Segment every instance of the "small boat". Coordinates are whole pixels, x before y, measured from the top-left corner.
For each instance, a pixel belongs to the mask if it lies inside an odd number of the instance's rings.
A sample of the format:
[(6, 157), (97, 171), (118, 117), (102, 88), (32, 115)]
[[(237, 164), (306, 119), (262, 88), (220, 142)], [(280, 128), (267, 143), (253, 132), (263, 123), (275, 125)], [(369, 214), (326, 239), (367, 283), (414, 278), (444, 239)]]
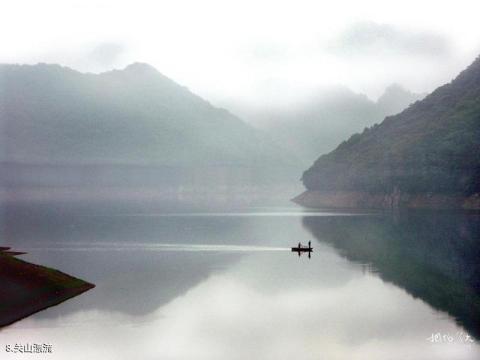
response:
[(309, 240), (308, 245), (309, 246), (303, 246), (300, 242), (297, 247), (292, 247), (291, 250), (293, 252), (297, 252), (300, 257), (301, 253), (308, 252), (308, 254), (309, 258), (312, 251), (313, 253), (313, 249), (311, 245), (311, 243)]

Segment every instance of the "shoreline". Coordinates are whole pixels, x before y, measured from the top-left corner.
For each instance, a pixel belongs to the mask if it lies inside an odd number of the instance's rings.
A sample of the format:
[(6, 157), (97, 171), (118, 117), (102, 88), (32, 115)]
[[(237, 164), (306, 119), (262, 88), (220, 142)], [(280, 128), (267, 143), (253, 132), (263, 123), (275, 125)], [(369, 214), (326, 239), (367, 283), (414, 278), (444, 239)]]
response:
[(480, 194), (475, 194), (468, 197), (455, 195), (441, 194), (410, 194), (398, 192), (388, 193), (370, 193), (355, 191), (325, 191), (307, 190), (292, 199), (293, 202), (299, 205), (311, 208), (353, 209), (378, 209), (382, 210), (399, 209), (403, 208), (412, 209), (451, 210), (480, 210)]
[(95, 287), (95, 285), (69, 275), (54, 269), (30, 263), (14, 257), (19, 253), (10, 251), (10, 249), (5, 247), (0, 247), (0, 281), (2, 285), (0, 289), (0, 329), (16, 322), (42, 310), (59, 304), (69, 299), (79, 295)]

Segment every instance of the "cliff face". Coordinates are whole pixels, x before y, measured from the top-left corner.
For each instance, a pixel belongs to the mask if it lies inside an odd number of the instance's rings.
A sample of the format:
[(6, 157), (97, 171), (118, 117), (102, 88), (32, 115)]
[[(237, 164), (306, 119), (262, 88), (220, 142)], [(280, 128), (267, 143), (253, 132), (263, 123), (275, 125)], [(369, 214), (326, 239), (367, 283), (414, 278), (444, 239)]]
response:
[[(478, 203), (475, 199), (480, 190), (480, 57), (450, 83), (439, 88), (423, 100), (415, 103), (398, 115), (388, 117), (380, 124), (367, 129), (363, 133), (354, 135), (330, 153), (320, 157), (311, 168), (304, 172), (302, 179), (308, 193), (295, 199), (299, 203), (312, 206), (326, 206), (335, 205), (335, 196), (338, 200), (337, 206), (356, 207), (363, 203), (365, 207), (429, 207), (454, 208), (459, 207), (478, 208)], [(325, 198), (326, 194), (332, 198), (326, 204), (322, 204), (321, 197)], [(353, 199), (363, 193), (361, 201)]]

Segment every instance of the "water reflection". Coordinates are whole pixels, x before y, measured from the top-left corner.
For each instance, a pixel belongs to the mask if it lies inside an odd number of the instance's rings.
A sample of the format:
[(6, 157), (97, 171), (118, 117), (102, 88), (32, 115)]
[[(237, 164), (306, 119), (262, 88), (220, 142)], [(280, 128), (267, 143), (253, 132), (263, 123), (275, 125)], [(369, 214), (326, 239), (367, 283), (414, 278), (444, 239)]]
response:
[(244, 256), (227, 268), (213, 273), (186, 291), (148, 314), (131, 316), (122, 312), (80, 308), (67, 315), (48, 318), (33, 317), (19, 323), (3, 332), (0, 344), (14, 342), (19, 340), (53, 343), (54, 352), (48, 359), (178, 359), (243, 359), (247, 358), (278, 359), (298, 358), (304, 360), (323, 358), (352, 359), (403, 359), (407, 358), (464, 359), (476, 359), (480, 353), (476, 344), (431, 344), (426, 339), (432, 332), (455, 333), (461, 330), (451, 321), (432, 312), (424, 302), (413, 298), (396, 286), (386, 284), (374, 274), (361, 271), (361, 267), (338, 257), (334, 250), (320, 244), (312, 261), (293, 261), (290, 252), (259, 252)]
[(415, 297), (421, 298), (436, 309), (447, 312), (478, 338), (480, 333), (480, 218), (478, 214), (443, 212), (410, 212), (384, 217), (315, 218), (305, 217), (302, 224), (321, 242), (331, 244), (347, 259), (360, 263), (370, 264), (381, 278), (403, 288)]
[[(287, 241), (276, 243), (279, 237), (269, 235), (270, 230), (278, 226), (278, 221), (261, 215), (261, 221), (245, 215), (256, 213), (243, 211), (241, 216), (233, 216), (231, 211), (222, 216), (218, 213), (206, 212), (190, 216), (191, 210), (181, 212), (177, 209), (157, 209), (150, 211), (140, 208), (125, 207), (121, 208), (70, 208), (66, 206), (50, 206), (44, 205), (24, 207), (11, 205), (6, 208), (1, 239), (5, 244), (13, 245), (27, 252), (23, 259), (58, 269), (96, 284), (96, 288), (87, 296), (72, 300), (55, 309), (49, 309), (36, 315), (40, 318), (64, 316), (80, 309), (95, 309), (119, 312), (130, 315), (144, 315), (152, 312), (164, 304), (181, 295), (216, 272), (221, 272), (247, 253), (258, 251), (288, 251)], [(283, 221), (283, 234), (287, 239), (293, 230)], [(301, 213), (295, 212), (296, 222)], [(259, 214), (264, 214), (266, 209), (261, 209)]]
[[(432, 344), (425, 339), (434, 332), (453, 334), (464, 330), (443, 312), (434, 310), (421, 295), (416, 296), (401, 282), (387, 281), (379, 266), (364, 254), (379, 252), (400, 266), (402, 262), (397, 258), (400, 246), (389, 240), (382, 246), (382, 239), (390, 238), (390, 220), (379, 216), (374, 217), (303, 213), (290, 209), (278, 209), (274, 216), (265, 216), (273, 209), (262, 209), (263, 216), (255, 216), (255, 210), (231, 211), (223, 216), (217, 211), (215, 216), (196, 212), (196, 216), (156, 216), (154, 212), (139, 216), (129, 209), (124, 214), (114, 211), (96, 214), (94, 209), (78, 213), (63, 212), (50, 215), (43, 211), (13, 220), (4, 228), (15, 248), (29, 249), (29, 260), (49, 265), (93, 282), (98, 286), (87, 294), (23, 320), (0, 331), (0, 347), (17, 342), (52, 343), (54, 352), (48, 359), (251, 359), (398, 359), (477, 359), (480, 354), (477, 344)], [(364, 235), (378, 228), (376, 241), (370, 244), (378, 250), (359, 247), (359, 257), (350, 259), (338, 254), (348, 252), (348, 239), (363, 245)], [(310, 260), (299, 261), (289, 248), (299, 242), (305, 244), (312, 239), (312, 233), (321, 241), (312, 243), (315, 253)], [(465, 276), (463, 283), (476, 284), (474, 271)], [(378, 273), (364, 271), (364, 263), (373, 263)], [(422, 226), (406, 222), (412, 233), (418, 232)], [(420, 288), (430, 281), (426, 272), (427, 280), (417, 280)], [(464, 233), (477, 231), (467, 224)], [(5, 359), (22, 359), (17, 353)]]

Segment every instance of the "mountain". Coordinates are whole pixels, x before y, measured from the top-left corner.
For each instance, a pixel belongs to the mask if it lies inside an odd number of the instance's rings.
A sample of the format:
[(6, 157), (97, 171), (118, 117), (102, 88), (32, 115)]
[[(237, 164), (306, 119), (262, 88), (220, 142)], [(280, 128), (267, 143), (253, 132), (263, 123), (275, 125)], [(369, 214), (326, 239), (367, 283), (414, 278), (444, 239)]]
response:
[(405, 109), (410, 105), (424, 98), (427, 94), (419, 94), (413, 93), (405, 89), (398, 84), (392, 84), (386, 88), (383, 94), (377, 99), (376, 105), (380, 111), (383, 114), (382, 121), (384, 117), (397, 114)]
[(383, 122), (352, 136), (341, 144), (333, 151), (318, 158), (313, 165), (303, 175), (302, 180), (308, 191), (295, 199), (299, 203), (312, 206), (379, 207), (451, 207), (480, 208), (479, 194), (480, 190), (480, 58), (478, 58), (452, 82), (437, 89), (421, 101), (417, 102), (399, 114), (385, 118)]
[(366, 127), (382, 121), (386, 116), (396, 114), (411, 104), (423, 97), (423, 95), (412, 93), (395, 84), (388, 87), (376, 103), (365, 95), (356, 93), (346, 87), (335, 87), (323, 89), (310, 99), (294, 107), (288, 109), (274, 110), (267, 112), (260, 111), (256, 113), (252, 111), (249, 118), (256, 120), (258, 124), (263, 124), (262, 128), (270, 134), (272, 138), (288, 147), (292, 152), (305, 161), (305, 165), (314, 161), (319, 155), (333, 150), (336, 146), (353, 132), (361, 131)]
[(173, 166), (258, 166), (266, 164), (284, 165), (288, 162), (278, 146), (271, 141), (263, 134), (224, 109), (216, 108), (206, 101), (163, 75), (147, 64), (135, 63), (122, 70), (116, 70), (98, 74), (85, 74), (57, 65), (0, 65), (0, 105), (1, 161), (24, 163), (82, 164), (89, 163), (166, 165)]

